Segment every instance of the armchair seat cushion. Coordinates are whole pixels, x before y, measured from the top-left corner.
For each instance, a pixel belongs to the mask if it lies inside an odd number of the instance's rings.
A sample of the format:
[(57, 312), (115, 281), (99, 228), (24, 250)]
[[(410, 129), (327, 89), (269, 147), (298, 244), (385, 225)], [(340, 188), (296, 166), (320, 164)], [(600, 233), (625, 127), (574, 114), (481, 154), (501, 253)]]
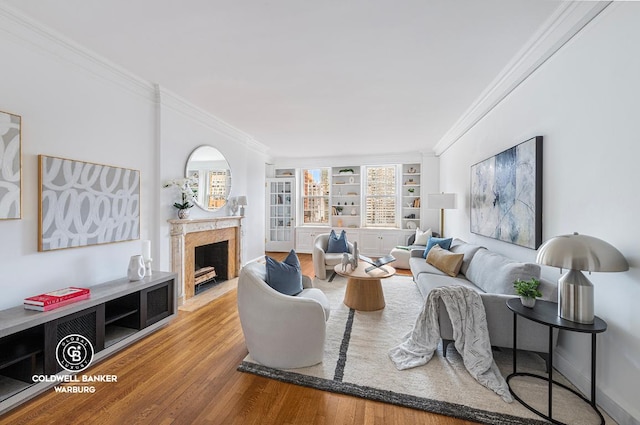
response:
[(343, 256), (344, 253), (325, 253), (325, 258), (324, 258), (326, 267), (327, 266), (334, 266), (341, 263)]

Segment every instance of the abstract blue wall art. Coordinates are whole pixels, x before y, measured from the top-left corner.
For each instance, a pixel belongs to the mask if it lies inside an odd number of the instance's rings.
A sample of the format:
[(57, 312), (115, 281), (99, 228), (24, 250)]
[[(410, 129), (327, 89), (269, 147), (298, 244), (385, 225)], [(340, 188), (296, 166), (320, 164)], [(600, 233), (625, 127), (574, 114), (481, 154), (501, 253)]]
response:
[(536, 250), (542, 242), (542, 136), (536, 136), (481, 162), (474, 164), (471, 168), (471, 207), (470, 218), (471, 232)]
[(39, 232), (38, 251), (45, 251), (139, 239), (140, 225), (140, 171), (61, 158), (39, 155), (39, 180), (40, 184), (39, 203)]

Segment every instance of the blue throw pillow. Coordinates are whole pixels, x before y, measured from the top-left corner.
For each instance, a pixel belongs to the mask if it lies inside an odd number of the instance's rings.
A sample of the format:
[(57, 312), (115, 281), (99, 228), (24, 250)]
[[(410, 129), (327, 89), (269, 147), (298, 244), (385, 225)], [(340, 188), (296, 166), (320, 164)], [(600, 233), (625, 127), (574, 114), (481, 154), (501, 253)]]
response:
[(340, 253), (349, 252), (347, 241), (346, 232), (342, 230), (339, 237), (336, 234), (334, 230), (332, 229), (329, 237), (327, 253)]
[(302, 281), (302, 275), (299, 260), (294, 250), (291, 250), (289, 254), (282, 263), (266, 255), (266, 283), (275, 290), (286, 295), (297, 295), (303, 290)]
[(427, 243), (426, 249), (425, 250), (422, 257), (426, 259), (429, 251), (434, 245), (439, 245), (442, 249), (447, 250), (449, 250), (452, 242), (452, 238), (440, 238), (430, 237)]

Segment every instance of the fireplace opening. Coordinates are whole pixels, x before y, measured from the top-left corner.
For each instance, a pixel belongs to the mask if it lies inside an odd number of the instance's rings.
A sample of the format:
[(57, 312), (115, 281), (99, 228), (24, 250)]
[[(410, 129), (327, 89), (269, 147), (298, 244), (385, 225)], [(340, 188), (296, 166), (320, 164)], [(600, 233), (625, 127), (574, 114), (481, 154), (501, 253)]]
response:
[(194, 282), (194, 294), (197, 295), (207, 290), (212, 288), (228, 279), (228, 241), (219, 242), (195, 247)]

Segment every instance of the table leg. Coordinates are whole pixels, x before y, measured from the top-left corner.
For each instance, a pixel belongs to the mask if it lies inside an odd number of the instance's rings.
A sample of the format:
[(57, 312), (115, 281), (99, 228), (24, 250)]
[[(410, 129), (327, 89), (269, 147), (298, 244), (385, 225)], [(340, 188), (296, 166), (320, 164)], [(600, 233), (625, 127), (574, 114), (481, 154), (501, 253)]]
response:
[(381, 282), (379, 279), (374, 279), (362, 280), (355, 278), (348, 278), (344, 299), (344, 304), (356, 310), (367, 311), (373, 311), (383, 309), (385, 306), (385, 302)]
[(592, 332), (592, 342), (591, 365), (591, 403), (594, 408), (596, 407), (596, 334)]
[(548, 383), (548, 417), (552, 419), (552, 389), (553, 381), (552, 377), (553, 373), (553, 327), (549, 326), (549, 331), (548, 352), (549, 360)]
[(517, 369), (516, 365), (517, 357), (517, 315), (514, 311), (513, 316), (513, 363), (513, 373), (515, 374)]

